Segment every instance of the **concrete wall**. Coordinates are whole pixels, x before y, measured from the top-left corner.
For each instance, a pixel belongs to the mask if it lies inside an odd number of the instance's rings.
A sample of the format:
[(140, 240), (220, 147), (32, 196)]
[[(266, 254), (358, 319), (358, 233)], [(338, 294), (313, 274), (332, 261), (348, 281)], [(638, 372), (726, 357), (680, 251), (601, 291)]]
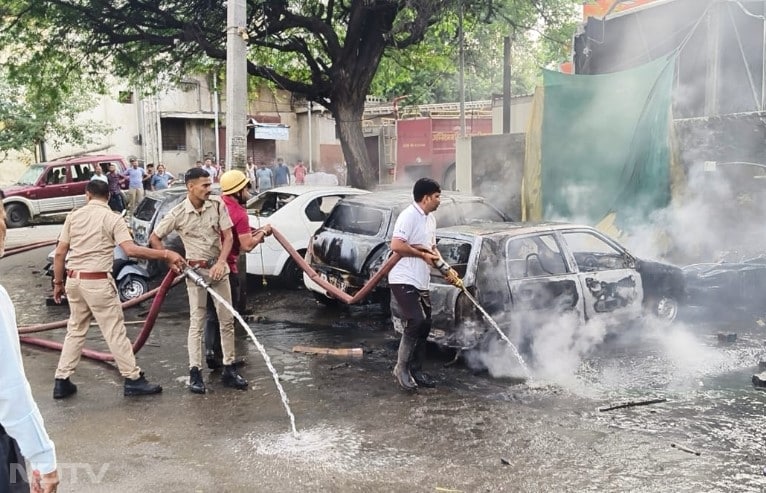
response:
[[(526, 133), (533, 106), (533, 95), (522, 96), (512, 97), (511, 102), (511, 126), (510, 133)], [(492, 110), (492, 125), (494, 134), (501, 134), (503, 131), (503, 104), (502, 99), (495, 101)]]

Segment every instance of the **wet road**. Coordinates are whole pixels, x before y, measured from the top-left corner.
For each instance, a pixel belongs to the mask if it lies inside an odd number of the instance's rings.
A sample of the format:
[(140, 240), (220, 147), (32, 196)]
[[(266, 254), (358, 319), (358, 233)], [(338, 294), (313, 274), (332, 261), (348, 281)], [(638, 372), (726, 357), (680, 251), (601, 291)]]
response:
[[(75, 397), (62, 402), (50, 398), (57, 353), (23, 347), (28, 377), (59, 454), (63, 483), (60, 491), (96, 492), (373, 491), (696, 491), (765, 491), (766, 393), (753, 390), (750, 380), (765, 349), (766, 331), (756, 324), (682, 325), (669, 329), (648, 327), (594, 348), (574, 371), (528, 383), (476, 374), (462, 364), (444, 368), (450, 356), (433, 350), (426, 368), (438, 378), (440, 387), (410, 395), (398, 391), (390, 372), (395, 355), (395, 339), (384, 314), (373, 306), (331, 311), (315, 303), (305, 291), (289, 292), (267, 287), (252, 294), (249, 307), (263, 319), (250, 325), (274, 362), (296, 415), (300, 439), (294, 439), (270, 375), (252, 344), (240, 333), (237, 350), (248, 360), (242, 372), (252, 383), (245, 393), (222, 388), (217, 373), (204, 372), (211, 392), (200, 397), (185, 390), (187, 372), (185, 343), (188, 310), (183, 289), (172, 290), (149, 342), (137, 356), (148, 377), (165, 385), (162, 396), (126, 400), (121, 395), (122, 378), (111, 366), (82, 360), (73, 379), (81, 389)], [(47, 250), (43, 249), (0, 261), (0, 280), (13, 296), (21, 324), (64, 319), (66, 308), (43, 306), (48, 283), (39, 273)], [(292, 346), (364, 347), (363, 359), (345, 359), (292, 353)], [(665, 397), (666, 403), (602, 412), (597, 409), (613, 403)], [(737, 342), (719, 346), (717, 332), (737, 332)], [(148, 305), (126, 312), (127, 320), (139, 320)], [(105, 348), (94, 326), (88, 345)], [(699, 456), (671, 447), (673, 443), (701, 452)], [(45, 335), (60, 341), (63, 329)], [(136, 334), (138, 325), (129, 325), (129, 334)]]

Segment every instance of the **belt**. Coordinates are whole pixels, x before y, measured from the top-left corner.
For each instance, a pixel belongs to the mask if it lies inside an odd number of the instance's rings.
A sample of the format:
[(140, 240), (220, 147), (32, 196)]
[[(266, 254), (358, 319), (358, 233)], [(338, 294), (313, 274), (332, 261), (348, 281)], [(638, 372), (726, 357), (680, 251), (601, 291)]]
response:
[(186, 262), (190, 267), (195, 268), (203, 268), (207, 269), (211, 267), (211, 262), (207, 260), (195, 260), (187, 259)]
[(91, 280), (106, 279), (110, 276), (108, 272), (84, 272), (80, 271), (68, 270), (67, 273), (68, 277), (73, 278), (78, 278), (82, 280)]

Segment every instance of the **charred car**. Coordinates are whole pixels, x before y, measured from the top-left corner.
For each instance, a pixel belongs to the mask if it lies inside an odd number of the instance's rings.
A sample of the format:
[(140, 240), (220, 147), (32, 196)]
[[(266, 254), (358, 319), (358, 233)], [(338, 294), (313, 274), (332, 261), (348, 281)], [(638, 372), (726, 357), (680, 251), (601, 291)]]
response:
[(760, 256), (748, 259), (744, 259), (734, 262), (702, 263), (690, 265), (683, 268), (687, 290), (687, 303), (697, 315), (712, 316), (717, 319), (732, 318), (750, 314), (761, 317), (766, 309), (766, 256)]
[[(684, 275), (681, 269), (671, 265), (636, 258), (618, 243), (591, 227), (557, 223), (494, 223), (445, 228), (437, 230), (437, 246), (442, 256), (462, 277), (466, 288), (503, 327), (512, 321), (523, 324), (539, 324), (542, 319), (567, 314), (582, 323), (599, 318), (610, 324), (628, 323), (650, 314), (668, 323), (674, 320), (685, 297)], [(447, 283), (435, 270), (431, 286), (434, 326), (431, 337), (437, 344), (457, 348), (473, 348), (486, 336), (487, 324), (464, 322), (480, 320), (474, 306), (461, 290)]]
[[(390, 253), (389, 244), (397, 217), (413, 200), (411, 190), (380, 190), (368, 194), (347, 197), (340, 201), (309, 242), (306, 259), (315, 271), (333, 285), (351, 295), (355, 294), (379, 269)], [(481, 197), (445, 191), (441, 196), (441, 205), (434, 213), (438, 226), (445, 226), (509, 220), (506, 216)], [(326, 291), (304, 274), (304, 283), (319, 301), (331, 305), (335, 300), (327, 296)], [(384, 279), (368, 297), (368, 301), (386, 303), (389, 298), (387, 286)]]

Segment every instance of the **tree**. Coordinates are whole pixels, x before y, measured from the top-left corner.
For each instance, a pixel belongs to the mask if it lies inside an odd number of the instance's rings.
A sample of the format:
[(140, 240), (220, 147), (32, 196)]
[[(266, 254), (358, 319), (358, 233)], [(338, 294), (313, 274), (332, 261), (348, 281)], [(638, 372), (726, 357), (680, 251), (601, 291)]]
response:
[(11, 15), (17, 13), (24, 3), (9, 0), (0, 9), (0, 15), (6, 28), (0, 36), (0, 96), (0, 153), (11, 151), (36, 150), (45, 143), (57, 148), (64, 144), (81, 145), (92, 143), (97, 135), (107, 131), (107, 125), (93, 121), (79, 118), (80, 113), (92, 107), (95, 102), (94, 97), (104, 92), (102, 77), (88, 72), (82, 61), (84, 57), (79, 51), (65, 44), (51, 44), (45, 36), (50, 33), (50, 26), (45, 19)]
[[(375, 184), (377, 171), (370, 166), (361, 126), (365, 100), (385, 50), (403, 50), (422, 42), (427, 33), (462, 2), (468, 19), (492, 20), (498, 13), (498, 2), (491, 0), (247, 0), (248, 24), (244, 26), (249, 45), (248, 72), (327, 107), (335, 119), (352, 185), (368, 188)], [(207, 58), (225, 60), (226, 12), (220, 0), (34, 0), (12, 0), (0, 22), (0, 37), (13, 36), (14, 29), (35, 27), (37, 22), (43, 22), (47, 41), (52, 46), (75, 46), (87, 56), (88, 67), (96, 67), (108, 61), (114, 63), (117, 74), (135, 79), (162, 74), (180, 76), (191, 71)], [(512, 0), (520, 5), (543, 12), (546, 0)]]

